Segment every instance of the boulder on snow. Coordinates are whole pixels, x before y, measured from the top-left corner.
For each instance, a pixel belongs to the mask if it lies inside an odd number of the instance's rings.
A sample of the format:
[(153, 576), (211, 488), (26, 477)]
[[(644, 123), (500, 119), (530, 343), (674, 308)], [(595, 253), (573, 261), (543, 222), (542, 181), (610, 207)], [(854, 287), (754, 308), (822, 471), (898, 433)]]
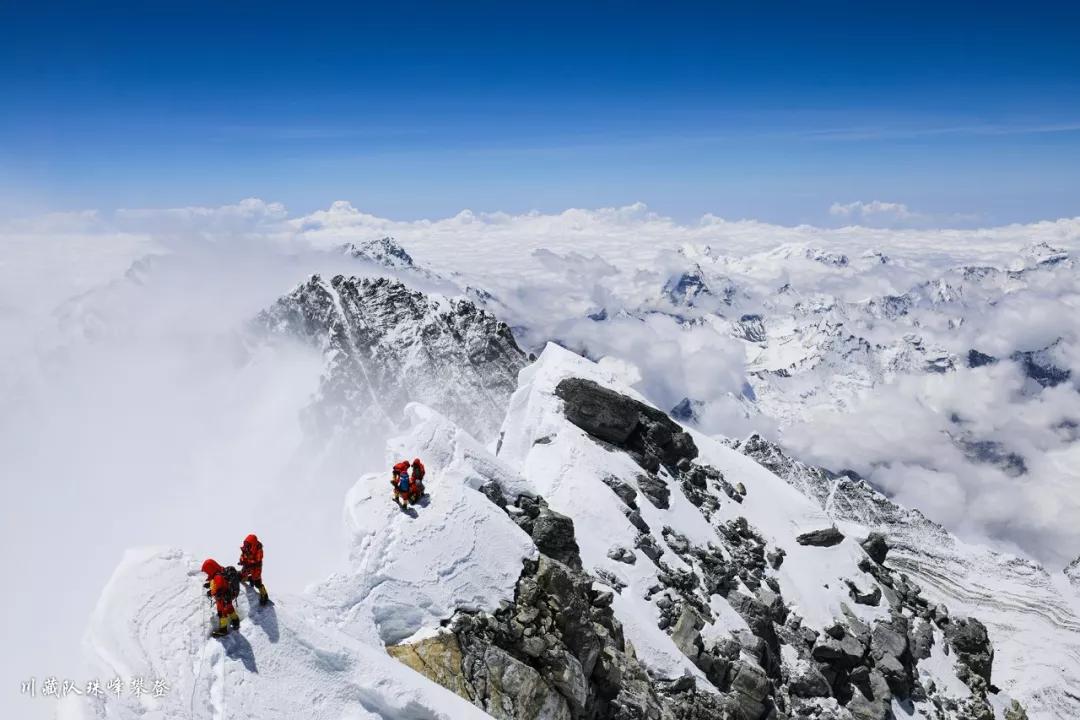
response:
[(856, 583), (849, 580), (846, 583), (849, 589), (849, 594), (855, 603), (870, 606), (876, 606), (880, 603), (882, 595), (881, 587), (875, 583), (869, 588), (861, 587)]
[(556, 395), (565, 401), (564, 412), (568, 420), (595, 437), (610, 443), (621, 444), (626, 442), (639, 423), (639, 407), (641, 403), (601, 386), (593, 381), (577, 378), (568, 378), (561, 381), (556, 388)]
[(812, 650), (812, 657), (819, 662), (839, 668), (853, 668), (861, 663), (864, 655), (864, 647), (856, 638), (850, 635), (845, 635), (841, 640), (827, 635), (822, 635), (817, 640)]
[(796, 541), (801, 545), (807, 546), (830, 547), (839, 544), (845, 537), (835, 526), (827, 528), (808, 532), (798, 535)]
[(661, 465), (667, 466), (673, 474), (681, 461), (694, 459), (699, 452), (691, 436), (662, 411), (602, 386), (593, 381), (580, 378), (565, 378), (558, 383), (554, 394), (564, 401), (563, 412), (569, 421), (594, 437), (627, 450), (642, 467), (651, 473), (657, 471)]
[(639, 510), (627, 508), (624, 511), (624, 515), (630, 523), (639, 533), (646, 534), (650, 533), (651, 529), (641, 516)]
[(650, 500), (653, 505), (660, 509), (669, 509), (670, 490), (665, 482), (659, 476), (651, 474), (640, 474), (637, 479), (638, 485), (643, 495)]
[(627, 507), (633, 510), (637, 510), (637, 502), (636, 504), (637, 491), (630, 485), (612, 476), (605, 476), (602, 481), (625, 503)]
[(573, 567), (581, 567), (580, 552), (575, 536), (573, 520), (544, 506), (533, 522), (531, 535), (539, 550), (550, 557)]
[(607, 557), (613, 560), (631, 565), (636, 563), (636, 556), (632, 550), (621, 546), (614, 546), (607, 552)]
[(859, 544), (862, 548), (873, 561), (879, 565), (883, 565), (890, 548), (884, 534), (875, 531), (870, 533), (867, 538)]

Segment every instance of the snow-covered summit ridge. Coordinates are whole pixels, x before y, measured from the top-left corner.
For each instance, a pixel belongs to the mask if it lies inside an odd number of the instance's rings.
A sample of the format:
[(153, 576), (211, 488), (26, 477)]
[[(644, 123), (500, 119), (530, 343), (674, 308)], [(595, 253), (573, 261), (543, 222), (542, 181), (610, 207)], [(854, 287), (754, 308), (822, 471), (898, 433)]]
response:
[[(411, 515), (403, 513), (389, 500), (387, 474), (380, 472), (361, 476), (346, 498), (345, 516), (349, 537), (350, 570), (333, 576), (302, 595), (275, 595), (275, 605), (260, 609), (252, 592), (242, 593), (238, 607), (243, 619), (241, 629), (221, 642), (207, 638), (212, 613), (203, 592), (199, 561), (178, 550), (143, 549), (129, 552), (103, 593), (86, 638), (88, 657), (101, 676), (167, 678), (171, 688), (163, 698), (127, 696), (95, 704), (73, 696), (63, 709), (64, 717), (125, 719), (152, 716), (195, 719), (246, 716), (285, 720), (291, 718), (419, 718), (445, 720), (490, 717), (471, 704), (413, 672), (386, 654), (383, 643), (437, 628), (439, 620), (459, 609), (491, 610), (510, 597), (524, 560), (536, 554), (529, 538), (473, 486), (487, 482), (496, 471), (512, 486), (503, 466), (475, 440), (429, 408), (409, 406), (410, 432), (387, 448), (389, 458), (416, 452), (428, 458), (430, 501)], [(271, 539), (267, 542), (266, 581), (273, 588), (274, 552)]]
[(393, 268), (415, 268), (413, 259), (400, 244), (388, 236), (366, 241), (345, 243), (340, 248), (341, 252), (355, 258), (363, 259)]

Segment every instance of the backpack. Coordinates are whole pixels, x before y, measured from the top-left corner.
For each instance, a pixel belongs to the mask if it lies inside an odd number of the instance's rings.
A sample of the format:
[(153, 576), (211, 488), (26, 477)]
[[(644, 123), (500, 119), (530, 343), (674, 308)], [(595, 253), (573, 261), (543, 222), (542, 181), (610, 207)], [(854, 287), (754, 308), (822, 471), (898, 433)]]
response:
[(399, 474), (397, 487), (400, 492), (408, 492), (410, 484), (408, 473), (403, 472)]
[(219, 592), (221, 599), (227, 601), (235, 600), (239, 596), (241, 587), (241, 580), (239, 571), (232, 565), (223, 568), (221, 575), (225, 582), (224, 586)]

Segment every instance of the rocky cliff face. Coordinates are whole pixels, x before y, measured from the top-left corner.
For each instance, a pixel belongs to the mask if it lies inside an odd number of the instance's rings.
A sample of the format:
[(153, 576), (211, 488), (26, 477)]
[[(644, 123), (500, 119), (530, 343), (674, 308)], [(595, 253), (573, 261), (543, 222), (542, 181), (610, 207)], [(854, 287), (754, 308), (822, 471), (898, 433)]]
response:
[[(255, 325), (263, 334), (298, 338), (321, 349), (326, 362), (320, 389), (307, 414), (314, 431), (324, 436), (351, 435), (358, 440), (395, 431), (400, 423), (404, 406), (415, 399), (435, 408), (483, 440), (493, 436), (526, 357), (518, 347), (508, 326), (467, 300), (424, 295), (395, 280), (335, 277), (327, 282), (317, 274), (256, 317)], [(388, 250), (384, 255), (395, 262), (406, 262)]]
[[(582, 545), (573, 519), (553, 510), (543, 498), (525, 494), (509, 498), (497, 481), (489, 482), (480, 490), (530, 535), (541, 555), (525, 563), (513, 600), (493, 613), (458, 612), (436, 636), (389, 648), (390, 654), (498, 718), (509, 720), (556, 718), (560, 720), (722, 718), (737, 720), (816, 718), (823, 720), (892, 720), (901, 711), (921, 717), (992, 720), (1002, 702), (1016, 718), (1024, 717), (1021, 705), (999, 700), (992, 682), (994, 652), (984, 626), (976, 619), (954, 618), (944, 605), (932, 604), (912, 578), (885, 565), (891, 546), (883, 534), (871, 534), (853, 551), (850, 538), (835, 527), (806, 528), (790, 546), (761, 531), (737, 509), (756, 491), (700, 458), (694, 438), (653, 407), (587, 379), (569, 377), (552, 388), (566, 418), (607, 453), (623, 456), (639, 469), (633, 485), (612, 475), (602, 480), (610, 492), (602, 499), (590, 497), (581, 486), (582, 502), (607, 502), (617, 507), (636, 532), (635, 549), (613, 546), (606, 558), (652, 580), (646, 587), (582, 559), (596, 532)], [(832, 621), (820, 626), (799, 613), (816, 600), (789, 596), (788, 571), (792, 563), (813, 563), (818, 552), (824, 569), (835, 561), (837, 551), (859, 560), (840, 584), (847, 598)], [(655, 614), (655, 624), (693, 671), (641, 661), (619, 617), (637, 591)], [(711, 542), (688, 536), (672, 525), (655, 526), (642, 518), (643, 502), (653, 507), (645, 514), (678, 517), (688, 508), (715, 530)], [(548, 447), (558, 442), (548, 434), (534, 440), (534, 447)]]

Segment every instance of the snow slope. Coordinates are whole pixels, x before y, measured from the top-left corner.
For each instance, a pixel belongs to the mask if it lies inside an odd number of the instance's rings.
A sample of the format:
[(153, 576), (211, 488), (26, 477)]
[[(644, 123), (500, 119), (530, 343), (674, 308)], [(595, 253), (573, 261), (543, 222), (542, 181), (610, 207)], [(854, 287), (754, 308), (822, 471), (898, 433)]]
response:
[(385, 644), (392, 644), (437, 625), (459, 609), (494, 611), (500, 600), (511, 597), (524, 559), (535, 557), (536, 550), (528, 536), (476, 488), (493, 478), (512, 479), (513, 473), (489, 456), (477, 441), (436, 412), (417, 403), (406, 407), (406, 416), (411, 422), (410, 432), (389, 442), (386, 468), (401, 459), (420, 455), (428, 468), (427, 500), (403, 513), (390, 499), (389, 472), (364, 475), (354, 486), (345, 500), (345, 520), (350, 538), (350, 571), (334, 576), (313, 590), (321, 607), (343, 627), (358, 637), (377, 637)]
[[(486, 717), (467, 702), (416, 675), (387, 656), (380, 645), (353, 638), (323, 622), (306, 597), (278, 598), (275, 605), (265, 608), (252, 607), (254, 592), (240, 598), (243, 631), (220, 641), (206, 638), (211, 612), (201, 589), (200, 561), (176, 549), (130, 551), (109, 582), (91, 624), (86, 642), (103, 683), (117, 675), (127, 682), (136, 677), (145, 677), (147, 694), (138, 699), (129, 692), (97, 702), (73, 695), (63, 701), (58, 718), (203, 718), (216, 720), (240, 717), (370, 720), (391, 717), (425, 720)], [(152, 697), (153, 679), (166, 679), (170, 689), (160, 698)]]
[(1070, 583), (1067, 573), (1054, 572), (1021, 557), (995, 552), (985, 547), (964, 542), (918, 512), (899, 505), (860, 480), (831, 474), (791, 459), (780, 448), (757, 437), (740, 443), (739, 448), (810, 497), (849, 533), (864, 533), (874, 530), (886, 532), (893, 547), (887, 564), (908, 573), (921, 584), (927, 597), (959, 613), (977, 616), (986, 624), (996, 651), (994, 670), (995, 683), (1023, 701), (1031, 716), (1065, 720), (1080, 716), (1080, 586)]
[[(272, 607), (252, 605), (257, 596), (249, 591), (239, 601), (243, 629), (222, 642), (207, 639), (212, 613), (202, 590), (201, 561), (177, 549), (130, 550), (109, 583), (94, 614), (85, 642), (90, 661), (101, 680), (120, 678), (167, 679), (171, 689), (162, 699), (125, 697), (94, 703), (81, 696), (66, 698), (62, 718), (299, 718), (392, 718), (426, 720), (488, 717), (474, 706), (409, 670), (385, 653), (384, 644), (434, 629), (457, 609), (492, 610), (511, 596), (524, 559), (536, 556), (530, 538), (475, 488), (497, 474), (506, 482), (512, 473), (484, 450), (479, 443), (428, 408), (414, 404), (407, 409), (411, 432), (391, 442), (388, 458), (416, 453), (428, 459), (430, 502), (406, 514), (390, 501), (386, 473), (361, 476), (346, 498), (345, 520), (349, 533), (349, 571), (336, 574), (301, 595), (276, 596)], [(273, 556), (268, 550), (266, 583), (272, 588)]]

